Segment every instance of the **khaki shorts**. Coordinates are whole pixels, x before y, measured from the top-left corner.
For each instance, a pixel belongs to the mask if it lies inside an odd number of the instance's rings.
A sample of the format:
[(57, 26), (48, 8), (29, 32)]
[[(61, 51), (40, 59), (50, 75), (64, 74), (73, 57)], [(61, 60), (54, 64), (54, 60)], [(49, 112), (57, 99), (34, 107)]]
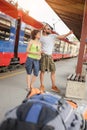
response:
[(50, 72), (54, 72), (56, 70), (54, 61), (53, 60), (51, 55), (43, 54), (42, 54), (40, 62), (40, 70), (43, 72), (47, 71)]

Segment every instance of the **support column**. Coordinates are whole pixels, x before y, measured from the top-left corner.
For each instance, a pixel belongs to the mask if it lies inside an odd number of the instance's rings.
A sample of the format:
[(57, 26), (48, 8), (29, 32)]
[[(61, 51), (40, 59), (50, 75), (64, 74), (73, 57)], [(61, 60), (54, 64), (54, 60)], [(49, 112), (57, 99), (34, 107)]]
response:
[(81, 76), (82, 71), (83, 59), (84, 51), (87, 38), (87, 0), (85, 0), (84, 13), (83, 17), (82, 30), (81, 36), (80, 45), (79, 53), (77, 65), (76, 72), (77, 76), (79, 73)]

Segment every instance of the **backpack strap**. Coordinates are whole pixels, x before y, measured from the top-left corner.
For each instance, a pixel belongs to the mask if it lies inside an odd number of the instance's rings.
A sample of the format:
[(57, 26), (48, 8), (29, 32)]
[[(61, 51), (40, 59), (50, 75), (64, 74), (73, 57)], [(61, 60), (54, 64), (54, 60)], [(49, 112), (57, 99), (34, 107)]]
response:
[(28, 112), (25, 120), (26, 122), (30, 122), (37, 123), (38, 121), (39, 116), (42, 109), (42, 105), (40, 104), (33, 104), (31, 108)]
[(64, 98), (61, 98), (58, 102), (58, 111), (60, 111), (62, 106), (66, 103), (65, 102)]
[(19, 120), (31, 123), (37, 124), (41, 127), (39, 128), (43, 128), (44, 125), (48, 122), (56, 117), (58, 113), (57, 112), (55, 108), (54, 108), (48, 103), (47, 102), (33, 99), (28, 99), (30, 100), (26, 102), (19, 107), (17, 111), (17, 115)]

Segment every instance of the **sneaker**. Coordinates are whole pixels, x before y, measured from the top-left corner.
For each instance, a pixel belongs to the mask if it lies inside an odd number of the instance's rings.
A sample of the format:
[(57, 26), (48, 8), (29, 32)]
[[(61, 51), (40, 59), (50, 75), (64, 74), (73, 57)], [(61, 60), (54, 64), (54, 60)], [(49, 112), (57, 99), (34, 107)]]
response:
[(31, 90), (28, 88), (24, 89), (28, 92)]
[(43, 84), (41, 87), (40, 85), (40, 90), (41, 92), (45, 92), (45, 88)]
[(58, 92), (59, 94), (60, 90), (55, 86), (52, 86), (51, 90), (55, 92)]
[(26, 91), (29, 92), (30, 92), (32, 88), (28, 88), (27, 86)]
[(29, 94), (30, 96), (31, 90), (30, 88), (26, 88), (27, 93), (28, 91), (26, 98), (28, 98)]

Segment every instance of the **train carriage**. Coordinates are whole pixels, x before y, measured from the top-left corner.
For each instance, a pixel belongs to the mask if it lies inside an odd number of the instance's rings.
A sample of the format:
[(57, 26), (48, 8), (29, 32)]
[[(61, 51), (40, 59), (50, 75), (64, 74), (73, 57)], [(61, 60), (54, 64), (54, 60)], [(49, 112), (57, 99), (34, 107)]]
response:
[(72, 43), (72, 41), (70, 44), (70, 41), (64, 39), (64, 40), (59, 41), (61, 40), (57, 40), (56, 39), (55, 44), (53, 52), (53, 56), (52, 54), (54, 60), (58, 60), (63, 59), (70, 58), (74, 57), (78, 55), (78, 50), (77, 45)]
[(0, 13), (0, 67), (4, 66), (8, 66), (9, 65), (11, 60), (14, 56), (14, 47), (15, 41), (16, 27), (15, 22), (16, 20), (11, 17), (6, 15), (2, 13)]

